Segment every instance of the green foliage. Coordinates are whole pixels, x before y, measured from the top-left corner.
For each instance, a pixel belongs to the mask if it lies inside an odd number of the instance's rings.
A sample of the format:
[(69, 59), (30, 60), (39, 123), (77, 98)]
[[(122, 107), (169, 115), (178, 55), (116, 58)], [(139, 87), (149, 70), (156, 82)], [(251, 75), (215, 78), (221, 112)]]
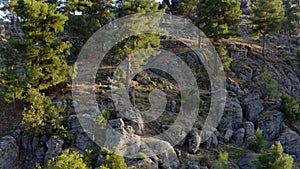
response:
[(214, 164), (212, 168), (215, 169), (229, 169), (228, 162), (228, 155), (230, 155), (226, 152), (221, 152), (219, 153), (219, 157), (218, 159)]
[(2, 95), (5, 101), (9, 103), (14, 102), (18, 100), (24, 99), (24, 87), (26, 87), (22, 85), (22, 79), (21, 75), (22, 73), (19, 67), (20, 63), (21, 64), (13, 48), (9, 45), (1, 44), (0, 48), (1, 58), (1, 63), (4, 65), (0, 65), (0, 95)]
[(30, 108), (25, 110), (24, 109), (22, 122), (23, 126), (33, 134), (45, 134), (45, 131), (49, 132), (53, 132), (53, 129), (57, 134), (61, 134), (62, 135), (57, 135), (57, 137), (63, 137), (61, 138), (67, 137), (67, 139), (70, 135), (66, 134), (65, 128), (61, 126), (61, 122), (63, 121), (63, 116), (60, 112), (64, 112), (64, 107), (58, 107), (51, 105), (51, 101), (49, 97), (45, 96), (46, 95), (37, 91), (39, 90), (33, 89), (29, 89), (28, 92), (27, 96), (27, 100), (30, 104)]
[(187, 17), (193, 21), (195, 22), (197, 18), (197, 11), (198, 13), (197, 9), (198, 5), (199, 4), (201, 0), (181, 0), (180, 4), (179, 5), (179, 10), (180, 14)]
[(143, 160), (147, 158), (148, 156), (144, 153), (140, 152), (138, 153), (136, 158), (140, 160)]
[(287, 116), (287, 117), (293, 121), (296, 121), (300, 119), (300, 112), (299, 101), (298, 101), (289, 95), (288, 94), (284, 94), (286, 95), (282, 96), (281, 109)]
[[(215, 43), (216, 42), (221, 38), (227, 38), (231, 32), (229, 31), (233, 30), (233, 26), (240, 22), (240, 14), (241, 16), (240, 4), (241, 3), (236, 0), (228, 0), (224, 1), (216, 0), (202, 0), (200, 4), (199, 5), (199, 14), (198, 12), (199, 20), (200, 24), (204, 25), (203, 28), (204, 33), (209, 37), (213, 38)], [(232, 31), (235, 32), (237, 31)]]
[(277, 81), (273, 78), (273, 76), (272, 72), (265, 68), (264, 70), (263, 68), (263, 71), (259, 76), (262, 81), (264, 81), (264, 83), (266, 88), (267, 96), (271, 98), (273, 98), (280, 95), (279, 89), (279, 85)]
[(264, 35), (263, 36), (263, 47), (262, 52), (263, 56), (265, 55), (266, 35), (272, 32), (277, 31), (281, 28), (283, 21), (284, 17), (284, 13), (283, 4), (282, 0), (255, 0), (252, 4), (252, 15), (250, 19), (251, 19), (253, 25), (251, 30), (255, 33)]
[(229, 57), (227, 52), (226, 47), (224, 44), (220, 43), (215, 43), (215, 46), (216, 50), (218, 53), (220, 57), (222, 62), (223, 68), (226, 71), (230, 71), (230, 66), (233, 61), (233, 58)]
[(110, 117), (110, 111), (109, 111), (105, 109), (103, 109), (100, 114), (96, 117), (98, 125), (101, 126), (107, 125), (106, 124), (108, 121)]
[(295, 31), (297, 27), (297, 23), (300, 21), (300, 17), (299, 13), (300, 9), (300, 1), (298, 0), (284, 0), (283, 2), (285, 14), (285, 17), (283, 21), (283, 27), (282, 27), (284, 31), (288, 32), (289, 35), (291, 35), (292, 31)]
[(58, 156), (57, 156), (55, 161), (49, 160), (46, 165), (45, 168), (46, 169), (88, 169), (88, 167), (84, 161), (83, 156), (84, 155), (80, 154), (79, 153), (74, 151), (72, 152), (68, 150), (67, 149), (64, 153)]
[(258, 166), (258, 169), (292, 169), (294, 161), (294, 159), (289, 155), (283, 155), (283, 148), (280, 142), (279, 142), (277, 146), (273, 145), (270, 147), (271, 154), (265, 154), (267, 153), (262, 154), (259, 158), (261, 165)]
[(24, 39), (18, 41), (14, 47), (18, 52), (19, 56), (22, 60), (23, 65), (26, 70), (26, 83), (32, 87), (41, 90), (45, 90), (66, 80), (71, 76), (72, 72), (71, 66), (68, 66), (64, 55), (69, 55), (70, 43), (60, 41), (58, 36), (64, 29), (64, 25), (68, 17), (57, 11), (56, 4), (51, 4), (44, 0), (37, 1), (33, 0), (13, 0), (10, 5), (12, 12), (16, 14), (20, 19), (24, 35)]
[(107, 169), (105, 168), (114, 169), (129, 169), (129, 168), (125, 162), (125, 159), (121, 156), (117, 155), (116, 150), (115, 149), (111, 151), (110, 150), (106, 148), (102, 148), (100, 151), (101, 154), (105, 155), (105, 164), (100, 166), (100, 169)]
[(255, 138), (251, 140), (250, 141), (250, 142), (248, 146), (249, 149), (255, 151), (253, 152), (259, 153), (263, 152), (266, 145), (266, 139), (263, 135), (262, 130), (261, 130), (258, 128), (255, 132)]

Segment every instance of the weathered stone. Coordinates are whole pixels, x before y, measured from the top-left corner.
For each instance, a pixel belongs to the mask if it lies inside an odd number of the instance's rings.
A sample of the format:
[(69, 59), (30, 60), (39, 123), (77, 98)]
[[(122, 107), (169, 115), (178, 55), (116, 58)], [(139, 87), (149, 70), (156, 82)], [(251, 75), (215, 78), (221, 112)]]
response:
[(279, 134), (280, 134), (281, 128), (283, 121), (283, 113), (282, 113), (278, 111), (268, 111), (263, 113), (262, 113), (258, 119), (257, 127), (261, 129), (263, 132), (263, 134), (269, 141), (274, 139), (278, 138)]
[(244, 93), (244, 91), (242, 91), (238, 83), (229, 78), (227, 78), (226, 81), (226, 88), (231, 91), (238, 95), (243, 95)]
[(260, 163), (258, 159), (258, 156), (259, 158), (260, 154), (253, 153), (249, 153), (244, 155), (238, 160), (238, 164), (241, 169), (257, 169), (257, 167)]
[(243, 113), (242, 110), (239, 100), (235, 98), (229, 97), (228, 97), (226, 101), (226, 105), (225, 108), (224, 113), (218, 127), (220, 132), (225, 133), (227, 129), (230, 129), (234, 131), (242, 126)]
[(91, 149), (92, 148), (94, 144), (93, 140), (91, 140), (91, 138), (85, 133), (80, 133), (76, 135), (75, 142), (75, 146), (79, 149), (83, 151), (87, 149)]
[(259, 95), (251, 93), (249, 93), (241, 99), (243, 104), (244, 106), (245, 104), (245, 116), (247, 120), (252, 121), (256, 120), (260, 112), (261, 113), (264, 109), (262, 102), (264, 101), (260, 100)]
[(18, 147), (15, 139), (11, 136), (5, 136), (1, 138), (0, 143), (0, 168), (3, 169), (11, 169), (15, 164), (18, 158), (19, 154), (19, 147)]
[(108, 121), (110, 122), (108, 122), (111, 127), (114, 128), (124, 128), (125, 125), (124, 121), (120, 118), (118, 119), (113, 119)]
[(300, 138), (299, 134), (294, 131), (287, 129), (286, 131), (282, 132), (278, 139), (281, 143), (283, 146), (285, 154), (286, 153), (293, 156), (298, 161), (300, 161)]
[(234, 132), (232, 131), (234, 130), (229, 129), (227, 130), (226, 131), (224, 137), (224, 142), (229, 142), (231, 138), (232, 137)]
[(44, 162), (45, 165), (48, 160), (54, 160), (55, 156), (56, 155), (62, 153), (62, 146), (64, 142), (62, 139), (56, 139), (50, 138), (47, 143), (46, 146), (47, 144), (47, 151), (45, 155)]
[(234, 139), (233, 139), (235, 144), (240, 145), (242, 145), (244, 142), (245, 133), (245, 129), (243, 128), (241, 128), (237, 130), (234, 134)]
[(190, 137), (188, 141), (188, 149), (189, 153), (191, 153), (195, 154), (198, 150), (201, 142), (201, 138), (199, 133), (198, 130), (199, 129), (193, 128), (190, 133)]
[(252, 122), (248, 121), (247, 120), (244, 124), (245, 132), (245, 136), (247, 137), (251, 137), (255, 135), (255, 133), (254, 124)]

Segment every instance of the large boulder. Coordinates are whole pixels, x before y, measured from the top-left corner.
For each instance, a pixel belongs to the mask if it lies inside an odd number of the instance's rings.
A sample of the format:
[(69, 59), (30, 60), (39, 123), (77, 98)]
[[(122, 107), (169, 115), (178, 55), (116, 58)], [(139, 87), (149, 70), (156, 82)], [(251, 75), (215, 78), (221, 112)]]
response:
[(283, 146), (285, 154), (286, 153), (291, 155), (298, 161), (300, 161), (300, 138), (299, 134), (294, 131), (287, 129), (287, 130), (281, 133), (278, 139), (281, 143)]
[(258, 159), (258, 156), (259, 158), (260, 154), (253, 153), (249, 153), (244, 155), (238, 160), (238, 166), (242, 169), (257, 169), (257, 167), (260, 163)]
[(11, 136), (6, 136), (2, 138), (1, 137), (0, 144), (0, 169), (8, 169), (13, 168), (18, 158), (19, 154), (19, 147), (18, 147), (15, 139)]
[(284, 117), (283, 113), (282, 113), (278, 111), (267, 111), (263, 113), (262, 113), (258, 119), (257, 122), (257, 127), (261, 129), (263, 131), (263, 135), (270, 141), (274, 139), (278, 138), (279, 134), (280, 134), (281, 128), (283, 124), (283, 117)]
[(229, 97), (228, 97), (226, 101), (226, 105), (225, 108), (224, 113), (220, 122), (218, 128), (220, 132), (224, 133), (229, 129), (233, 130), (234, 131), (241, 127), (242, 126), (243, 114), (241, 106), (239, 100), (235, 98)]
[(104, 147), (108, 147), (109, 149), (116, 148), (117, 148), (120, 154), (120, 155), (124, 156), (128, 158), (136, 158), (139, 153), (143, 153), (147, 155), (149, 157), (155, 157), (159, 159), (160, 166), (164, 169), (174, 168), (178, 168), (179, 164), (179, 160), (175, 151), (171, 144), (165, 141), (155, 138), (146, 138), (136, 135), (129, 134), (128, 135), (126, 131), (121, 132), (112, 128), (108, 128), (106, 131), (106, 139), (104, 145)]
[(249, 93), (243, 97), (242, 97), (241, 101), (245, 107), (245, 116), (248, 121), (255, 121), (259, 114), (260, 113), (264, 110), (263, 104), (263, 101), (261, 100), (260, 99), (258, 94)]

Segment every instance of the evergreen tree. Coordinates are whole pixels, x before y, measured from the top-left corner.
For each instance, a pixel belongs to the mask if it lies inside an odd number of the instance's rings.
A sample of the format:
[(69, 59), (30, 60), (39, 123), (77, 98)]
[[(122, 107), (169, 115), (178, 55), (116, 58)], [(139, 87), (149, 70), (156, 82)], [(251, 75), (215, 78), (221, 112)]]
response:
[(187, 17), (193, 21), (194, 22), (196, 22), (197, 16), (197, 12), (198, 6), (201, 0), (181, 0), (180, 4), (179, 5), (179, 9), (180, 15), (186, 16)]
[(295, 33), (297, 26), (298, 22), (299, 24), (300, 18), (300, 1), (298, 0), (283, 0), (285, 16), (283, 23), (283, 27), (282, 28), (288, 36), (288, 39), (290, 51), (292, 49), (291, 46), (291, 39), (290, 39), (294, 31)]
[[(116, 60), (127, 58), (128, 62), (128, 66), (126, 72), (126, 88), (129, 92), (129, 80), (131, 69), (131, 64), (139, 65), (139, 64), (144, 62), (151, 54), (147, 53), (147, 54), (140, 53), (135, 56), (134, 60), (129, 56), (141, 49), (150, 49), (154, 47), (159, 47), (160, 43), (160, 35), (154, 34), (138, 34), (140, 35), (135, 35), (128, 38), (114, 47), (113, 51)], [(154, 0), (143, 0), (137, 1), (129, 0), (125, 0), (123, 4), (122, 3), (116, 12), (119, 18), (128, 15), (137, 13), (156, 12), (164, 12), (158, 9), (159, 4)], [(124, 25), (123, 29), (128, 29), (129, 31), (136, 32), (146, 27), (153, 26), (158, 22), (158, 20), (146, 21), (142, 21), (138, 18), (130, 18), (133, 20), (138, 19), (140, 22), (139, 28), (132, 28), (131, 23), (128, 25)], [(153, 56), (155, 52), (153, 49)]]
[(240, 14), (241, 16), (240, 3), (236, 0), (202, 0), (199, 5), (199, 14), (198, 12), (200, 24), (203, 24), (203, 30), (206, 35), (213, 38), (214, 42), (218, 42), (220, 38), (227, 38), (233, 29), (233, 26), (240, 22)]
[(284, 12), (282, 0), (255, 0), (252, 4), (252, 14), (251, 21), (252, 19), (253, 29), (252, 27), (253, 32), (258, 33), (262, 35), (263, 41), (262, 55), (265, 56), (266, 40), (266, 35), (270, 33), (271, 32), (277, 31), (281, 28), (283, 19), (284, 19)]
[(277, 146), (273, 145), (272, 145), (270, 149), (271, 153), (270, 155), (265, 153), (260, 156), (259, 159), (261, 165), (258, 166), (258, 169), (292, 169), (293, 167), (294, 159), (289, 155), (283, 155), (283, 148), (280, 142), (279, 142)]
[(11, 9), (20, 19), (20, 20), (24, 34), (24, 40), (20, 40), (18, 44), (14, 48), (18, 50), (18, 55), (22, 57), (22, 62), (26, 70), (26, 80), (28, 85), (39, 90), (44, 90), (56, 85), (66, 80), (72, 74), (72, 67), (67, 65), (67, 64), (65, 55), (69, 55), (70, 43), (61, 41), (58, 37), (58, 34), (64, 30), (64, 25), (67, 19), (62, 13), (58, 12), (56, 4), (49, 3), (44, 0), (13, 0), (11, 3)]

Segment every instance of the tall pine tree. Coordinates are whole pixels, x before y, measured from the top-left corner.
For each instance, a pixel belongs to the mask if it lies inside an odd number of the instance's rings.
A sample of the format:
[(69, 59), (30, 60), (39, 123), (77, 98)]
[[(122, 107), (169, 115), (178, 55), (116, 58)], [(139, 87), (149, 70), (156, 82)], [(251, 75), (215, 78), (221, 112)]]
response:
[(24, 36), (24, 40), (20, 40), (19, 42), (15, 47), (18, 51), (18, 55), (21, 56), (23, 65), (26, 70), (26, 82), (31, 87), (40, 90), (45, 90), (66, 80), (72, 74), (72, 67), (67, 64), (65, 55), (69, 55), (70, 43), (61, 41), (58, 36), (64, 29), (64, 25), (67, 20), (67, 17), (58, 11), (56, 4), (50, 3), (44, 0), (13, 0), (11, 3), (11, 9), (20, 19)]
[(257, 33), (261, 34), (262, 36), (263, 42), (262, 55), (265, 56), (266, 40), (266, 35), (272, 32), (277, 31), (281, 28), (283, 19), (284, 19), (284, 12), (282, 0), (255, 0), (252, 4), (252, 16), (251, 18), (253, 26), (252, 30)]
[(202, 0), (199, 5), (199, 14), (198, 12), (200, 24), (204, 24), (203, 29), (204, 33), (209, 37), (213, 38), (214, 42), (218, 42), (220, 38), (224, 38), (228, 37), (231, 32), (230, 32), (235, 25), (240, 22), (240, 14), (241, 16), (240, 3), (236, 0)]

